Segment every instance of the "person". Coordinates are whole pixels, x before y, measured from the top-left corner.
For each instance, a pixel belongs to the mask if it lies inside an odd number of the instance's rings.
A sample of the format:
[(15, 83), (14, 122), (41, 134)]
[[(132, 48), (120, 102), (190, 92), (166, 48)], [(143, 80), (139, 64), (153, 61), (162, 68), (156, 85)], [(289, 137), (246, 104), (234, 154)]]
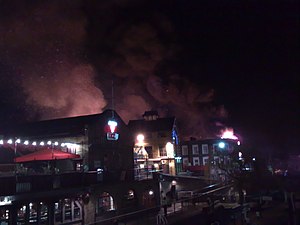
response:
[(167, 209), (168, 205), (167, 207), (167, 201), (166, 197), (163, 197), (162, 204), (164, 212), (164, 215), (167, 216)]
[(156, 218), (156, 224), (159, 225), (167, 225), (168, 223), (168, 222), (165, 216), (162, 212), (161, 210), (160, 210)]

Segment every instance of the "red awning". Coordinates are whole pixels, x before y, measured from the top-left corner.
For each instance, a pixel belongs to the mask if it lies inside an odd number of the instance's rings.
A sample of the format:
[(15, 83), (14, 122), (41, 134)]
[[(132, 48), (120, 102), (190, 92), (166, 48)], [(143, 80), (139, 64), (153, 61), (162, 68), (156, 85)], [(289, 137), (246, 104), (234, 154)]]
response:
[(23, 162), (36, 161), (47, 161), (52, 160), (67, 159), (71, 159), (80, 158), (80, 155), (64, 152), (59, 150), (51, 149), (44, 149), (22, 156), (15, 158), (15, 162), (19, 163)]

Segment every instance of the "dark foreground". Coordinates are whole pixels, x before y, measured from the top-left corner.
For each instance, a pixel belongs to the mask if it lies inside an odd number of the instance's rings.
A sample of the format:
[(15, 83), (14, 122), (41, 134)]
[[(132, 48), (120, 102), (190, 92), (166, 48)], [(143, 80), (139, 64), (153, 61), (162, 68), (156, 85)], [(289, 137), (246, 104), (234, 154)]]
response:
[(177, 222), (173, 221), (172, 225), (300, 225), (300, 211), (299, 207), (295, 212), (290, 212), (287, 204), (280, 202), (271, 202), (270, 205), (267, 205), (262, 208), (259, 213), (252, 209), (247, 214), (248, 221), (245, 220), (242, 215), (238, 217), (238, 214), (227, 212), (224, 210), (217, 210), (210, 214), (206, 214), (202, 213), (186, 218), (181, 219), (179, 218)]

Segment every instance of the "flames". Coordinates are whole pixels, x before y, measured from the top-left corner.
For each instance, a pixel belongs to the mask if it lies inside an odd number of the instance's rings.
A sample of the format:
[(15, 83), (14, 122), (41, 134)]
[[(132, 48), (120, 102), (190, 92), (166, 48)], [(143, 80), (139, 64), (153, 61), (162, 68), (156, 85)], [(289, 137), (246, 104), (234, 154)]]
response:
[(227, 139), (238, 140), (238, 137), (234, 135), (234, 132), (232, 128), (226, 128), (226, 129), (222, 131), (221, 138), (223, 139)]

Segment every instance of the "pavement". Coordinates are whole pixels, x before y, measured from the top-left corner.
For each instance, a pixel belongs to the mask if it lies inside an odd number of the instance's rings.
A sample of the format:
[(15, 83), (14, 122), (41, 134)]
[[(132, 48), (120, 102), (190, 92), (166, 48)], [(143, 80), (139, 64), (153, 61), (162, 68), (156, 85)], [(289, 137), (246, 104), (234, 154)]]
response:
[[(215, 201), (214, 207), (209, 207), (208, 202), (201, 202), (187, 201), (177, 202), (169, 207), (167, 209), (167, 216), (164, 215), (164, 209), (160, 209), (160, 211), (145, 212), (145, 213), (128, 220), (125, 222), (119, 221), (119, 223), (112, 223), (115, 225), (180, 225), (247, 225), (300, 225), (300, 201), (296, 204), (295, 211), (291, 212), (288, 203), (281, 199), (282, 200), (276, 200), (266, 201), (259, 208), (257, 202), (248, 202), (242, 207), (236, 203), (226, 203), (218, 201)], [(218, 223), (212, 223), (218, 220)]]
[(269, 202), (268, 204), (263, 206), (260, 211), (258, 211), (254, 209), (250, 211), (248, 216), (250, 220), (249, 224), (254, 225), (299, 225), (300, 223), (300, 210), (299, 208), (294, 211), (296, 212), (290, 212), (289, 208), (287, 203), (281, 202), (276, 202), (272, 201), (274, 202)]
[[(180, 203), (176, 203), (167, 209), (167, 217), (164, 216), (164, 210), (162, 209), (157, 213), (147, 214), (126, 222), (119, 221), (118, 223), (110, 223), (108, 224), (127, 225), (213, 225), (278, 225), (300, 225), (300, 208), (297, 208), (295, 212), (290, 213), (288, 209), (288, 204), (281, 201), (271, 201), (261, 207), (262, 208), (252, 207), (247, 213), (246, 220), (243, 219), (241, 207), (226, 205), (228, 206), (223, 208), (218, 206), (213, 210), (208, 210), (206, 203), (194, 205), (192, 204), (185, 205)], [(213, 223), (214, 221), (218, 221), (218, 223)]]

